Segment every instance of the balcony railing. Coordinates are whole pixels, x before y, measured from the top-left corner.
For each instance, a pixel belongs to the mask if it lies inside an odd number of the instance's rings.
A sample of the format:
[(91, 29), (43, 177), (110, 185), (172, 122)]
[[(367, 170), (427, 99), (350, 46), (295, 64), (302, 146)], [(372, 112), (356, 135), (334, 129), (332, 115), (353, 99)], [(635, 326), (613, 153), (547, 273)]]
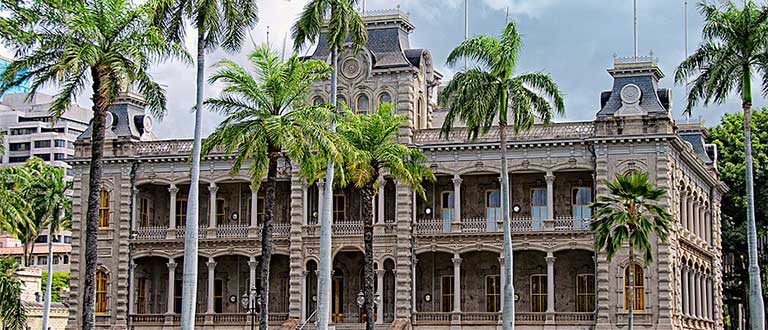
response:
[(249, 230), (250, 226), (246, 224), (221, 224), (216, 226), (217, 238), (247, 238), (249, 234)]
[[(415, 223), (414, 228), (416, 234), (438, 234), (455, 232), (470, 233), (498, 233), (503, 232), (503, 224), (500, 220), (483, 218), (466, 218), (459, 224), (453, 224), (452, 222), (439, 219), (423, 219), (419, 220)], [(558, 217), (552, 220), (534, 219), (527, 217), (515, 217), (510, 222), (510, 230), (513, 232), (534, 232), (557, 231), (588, 231), (591, 219), (575, 219), (572, 217)]]
[[(199, 239), (203, 239), (207, 238), (207, 226), (200, 225), (198, 228), (198, 237)], [(183, 240), (185, 236), (185, 226), (181, 226), (176, 228), (176, 236), (175, 234), (176, 239)]]
[(134, 236), (136, 240), (156, 240), (165, 239), (167, 234), (167, 226), (146, 226), (144, 227), (140, 227), (134, 231)]
[(363, 234), (363, 225), (362, 221), (358, 220), (346, 220), (342, 221), (336, 222), (332, 224), (333, 231), (333, 235), (340, 236), (354, 236)]
[[(251, 321), (251, 315), (246, 313), (218, 313), (212, 314), (198, 313), (196, 316), (196, 324), (204, 324), (208, 318), (215, 324), (220, 325), (248, 325)], [(136, 325), (161, 325), (168, 321), (176, 325), (180, 323), (180, 316), (177, 314), (170, 315), (162, 314), (134, 314), (130, 316), (131, 324)], [(288, 313), (275, 312), (277, 313), (269, 313), (269, 323), (273, 325), (279, 325), (285, 322), (288, 318)], [(255, 323), (260, 320), (259, 314), (255, 314)]]
[(165, 314), (136, 314), (130, 316), (131, 323), (134, 324), (163, 324), (165, 321)]
[[(437, 325), (450, 324), (452, 320), (461, 321), (462, 324), (496, 324), (501, 321), (502, 313), (484, 312), (462, 312), (454, 317), (455, 314), (450, 312), (417, 312), (414, 316), (414, 323), (425, 325)], [(550, 319), (554, 318), (555, 324), (566, 325), (589, 325), (594, 323), (594, 313), (566, 312), (556, 312), (550, 315)], [(515, 323), (519, 325), (539, 325), (547, 323), (548, 313), (540, 312), (515, 312)]]
[[(591, 122), (566, 122), (562, 123), (554, 123), (546, 126), (538, 124), (529, 130), (508, 136), (509, 142), (521, 141), (544, 140), (569, 139), (577, 139), (586, 138), (592, 136), (594, 131), (594, 124)], [(440, 128), (428, 129), (417, 130), (413, 140), (419, 144), (435, 144), (468, 143), (469, 141), (466, 128), (459, 128), (452, 130), (447, 137), (440, 135)], [(498, 142), (500, 137), (498, 127), (492, 127), (488, 133), (480, 135), (475, 142), (480, 143), (489, 143)]]
[(448, 312), (417, 312), (414, 316), (414, 323), (419, 324), (430, 324), (434, 325), (443, 324), (450, 324), (452, 319), (452, 313)]
[(495, 324), (499, 322), (501, 318), (501, 314), (497, 312), (498, 313), (480, 312), (465, 312), (461, 314), (461, 319), (463, 323), (482, 324)]

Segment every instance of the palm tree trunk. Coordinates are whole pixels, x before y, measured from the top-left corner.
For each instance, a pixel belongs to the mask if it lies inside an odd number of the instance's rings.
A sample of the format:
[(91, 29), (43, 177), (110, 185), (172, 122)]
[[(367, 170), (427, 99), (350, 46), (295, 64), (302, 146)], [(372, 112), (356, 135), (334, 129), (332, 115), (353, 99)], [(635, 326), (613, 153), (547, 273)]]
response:
[[(52, 274), (53, 256), (52, 241), (53, 227), (49, 225), (48, 228), (49, 237), (48, 242), (48, 253), (47, 274), (47, 278), (44, 301), (42, 321), (42, 330), (47, 330), (50, 310), (51, 295), (52, 285)], [(53, 214), (54, 217), (58, 217), (58, 207)], [(57, 224), (57, 221), (52, 222)]]
[(97, 239), (99, 215), (99, 198), (101, 186), (102, 171), (103, 148), (105, 137), (105, 124), (106, 112), (109, 101), (101, 93), (101, 73), (97, 66), (91, 69), (93, 94), (93, 111), (91, 145), (91, 157), (89, 169), (89, 191), (87, 201), (85, 247), (85, 261), (82, 308), (82, 330), (93, 330), (95, 326), (95, 271), (97, 259)]
[(205, 48), (204, 29), (198, 28), (196, 88), (195, 123), (193, 140), (191, 174), (185, 226), (183, 278), (182, 289), (181, 324), (181, 330), (193, 330), (195, 326), (196, 303), (198, 268), (198, 228), (199, 186), (201, 147), (204, 80), (205, 58)]
[(760, 269), (758, 263), (755, 215), (753, 184), (753, 163), (751, 133), (751, 101), (743, 101), (744, 122), (745, 144), (746, 183), (747, 203), (748, 245), (749, 255), (749, 296), (751, 329), (756, 330), (761, 330), (765, 328), (765, 314), (762, 293)]
[(260, 315), (259, 326), (260, 330), (268, 330), (268, 318), (269, 312), (268, 308), (269, 298), (270, 270), (272, 251), (272, 236), (274, 203), (276, 194), (275, 189), (277, 177), (277, 165), (280, 154), (272, 145), (269, 149), (269, 159), (266, 184), (265, 189), (265, 201), (264, 220), (262, 226), (262, 233), (261, 242), (262, 253), (261, 260), (259, 264), (259, 273), (261, 277), (261, 285), (259, 295), (259, 301)]
[[(332, 232), (331, 223), (333, 204), (334, 160), (329, 157), (326, 170), (324, 198), (320, 219), (320, 233), (318, 277), (317, 330), (327, 330), (329, 321), (331, 293), (331, 269), (332, 265), (331, 252), (331, 236)], [(330, 103), (335, 107), (337, 104), (337, 86), (338, 64), (338, 48), (334, 46), (331, 52), (331, 60), (332, 70), (330, 83), (331, 87)], [(330, 127), (331, 132), (335, 132), (335, 121), (332, 119)]]
[(630, 238), (629, 243), (629, 292), (628, 315), (628, 330), (632, 330), (634, 321), (634, 295), (635, 291), (634, 286), (634, 255), (633, 244)]
[[(366, 315), (366, 330), (373, 330), (375, 321), (374, 306), (374, 281), (373, 240), (373, 212), (371, 207), (366, 207), (372, 205), (374, 193), (373, 185), (378, 177), (378, 173), (374, 173), (373, 178), (376, 178), (370, 184), (361, 189), (362, 197), (362, 205), (367, 206), (362, 208), (362, 216), (364, 223), (364, 248), (365, 252), (364, 259), (365, 276), (364, 287), (364, 311)], [(377, 317), (383, 317), (382, 314)]]
[(503, 226), (503, 241), (504, 273), (503, 302), (504, 306), (502, 315), (503, 325), (502, 330), (514, 330), (515, 324), (515, 314), (514, 289), (512, 269), (513, 261), (510, 221), (509, 193), (510, 191), (509, 182), (507, 152), (507, 105), (508, 101), (506, 91), (502, 92), (499, 127), (501, 162), (501, 195)]

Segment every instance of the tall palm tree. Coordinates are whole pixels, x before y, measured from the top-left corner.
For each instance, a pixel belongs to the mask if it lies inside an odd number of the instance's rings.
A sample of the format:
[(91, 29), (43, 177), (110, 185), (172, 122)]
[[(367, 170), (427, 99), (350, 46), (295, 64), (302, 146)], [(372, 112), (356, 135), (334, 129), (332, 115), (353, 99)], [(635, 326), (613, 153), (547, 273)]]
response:
[(599, 197), (592, 207), (595, 211), (595, 220), (591, 223), (590, 228), (595, 234), (595, 244), (598, 251), (605, 250), (609, 262), (628, 240), (629, 248), (629, 279), (628, 329), (633, 329), (634, 295), (634, 279), (635, 249), (642, 254), (645, 265), (651, 263), (653, 259), (653, 252), (650, 237), (655, 233), (659, 241), (663, 242), (667, 240), (670, 227), (671, 216), (665, 208), (657, 204), (665, 195), (667, 191), (655, 187), (649, 180), (647, 173), (634, 173), (625, 175), (617, 175), (614, 181), (605, 181), (609, 195)]
[(218, 97), (206, 99), (205, 105), (227, 117), (204, 142), (202, 150), (204, 155), (217, 147), (222, 147), (228, 152), (236, 152), (231, 171), (236, 174), (246, 161), (250, 161), (248, 168), (252, 189), (257, 190), (266, 173), (264, 219), (262, 224), (261, 257), (258, 265), (261, 282), (259, 286), (260, 316), (259, 326), (261, 330), (267, 330), (269, 293), (270, 266), (272, 251), (272, 229), (278, 161), (284, 154), (299, 164), (312, 158), (314, 151), (336, 154), (335, 143), (336, 137), (326, 129), (332, 113), (327, 107), (317, 107), (304, 104), (309, 86), (313, 81), (326, 78), (330, 72), (330, 67), (320, 61), (301, 61), (296, 54), (282, 62), (277, 55), (266, 46), (255, 50), (249, 57), (255, 71), (251, 72), (229, 60), (219, 61), (215, 66), (219, 69), (209, 78), (210, 83), (224, 83), (223, 91)]
[(338, 133), (356, 152), (347, 153), (341, 168), (349, 182), (361, 191), (362, 216), (364, 223), (364, 266), (365, 272), (364, 295), (367, 330), (374, 330), (374, 301), (373, 220), (374, 215), (371, 207), (377, 186), (385, 184), (379, 177), (386, 172), (389, 176), (406, 184), (422, 198), (426, 197), (421, 183), (425, 180), (435, 181), (434, 175), (427, 165), (427, 159), (419, 149), (395, 143), (396, 135), (401, 126), (406, 119), (404, 115), (397, 115), (393, 112), (391, 103), (386, 103), (370, 114), (361, 114), (355, 115), (348, 113), (340, 122)]
[(751, 134), (752, 78), (761, 79), (763, 95), (768, 95), (768, 10), (759, 7), (750, 0), (740, 7), (729, 1), (721, 7), (714, 4), (701, 3), (698, 7), (705, 21), (702, 32), (703, 42), (697, 50), (680, 64), (675, 73), (675, 81), (679, 84), (685, 82), (689, 78), (694, 78), (690, 85), (685, 112), (690, 114), (695, 106), (702, 102), (705, 106), (711, 103), (723, 104), (732, 93), (739, 93), (741, 97), (742, 110), (744, 114), (746, 200), (748, 253), (749, 257), (749, 304), (750, 323), (752, 329), (764, 329), (765, 315), (760, 270), (758, 263), (754, 197), (752, 142)]
[[(18, 239), (23, 243), (28, 242), (25, 238), (29, 228), (36, 228), (33, 221), (30, 217), (31, 201), (27, 200), (25, 194), (26, 188), (35, 177), (28, 174), (28, 166), (19, 166), (17, 167), (8, 167), (0, 168), (0, 230), (4, 231)], [(30, 250), (26, 244), (22, 244), (22, 266), (27, 264)], [(33, 161), (36, 157), (31, 158)]]
[(22, 201), (16, 200), (16, 207), (24, 216), (27, 221), (14, 221), (11, 223), (12, 233), (22, 244), (22, 266), (29, 266), (33, 257), (32, 254), (33, 246), (45, 225), (48, 212), (44, 205), (44, 201), (36, 198), (41, 193), (40, 186), (43, 180), (40, 175), (51, 168), (42, 159), (33, 156), (27, 160), (23, 166), (4, 169), (0, 172), (8, 175), (13, 182), (13, 191)]
[(0, 39), (16, 49), (16, 59), (3, 73), (0, 93), (27, 80), (31, 81), (30, 90), (32, 95), (45, 85), (61, 86), (50, 108), (56, 119), (69, 109), (71, 103), (90, 83), (93, 102), (91, 149), (85, 231), (85, 254), (82, 293), (82, 329), (93, 330), (95, 322), (95, 273), (97, 254), (98, 206), (101, 185), (103, 149), (105, 134), (105, 120), (108, 106), (130, 85), (135, 86), (147, 102), (149, 110), (155, 117), (162, 118), (165, 111), (166, 98), (160, 85), (147, 72), (151, 63), (171, 58), (180, 58), (188, 61), (188, 56), (180, 45), (168, 42), (162, 32), (151, 24), (150, 17), (152, 7), (145, 5), (136, 6), (130, 0), (73, 0), (67, 1), (1, 2), (0, 9), (6, 13), (0, 20)]
[[(292, 27), (292, 36), (296, 51), (314, 42), (319, 42), (321, 33), (325, 30), (327, 37), (327, 45), (330, 50), (330, 59), (332, 70), (330, 81), (330, 102), (335, 108), (337, 104), (338, 53), (348, 42), (355, 52), (359, 51), (367, 42), (367, 30), (364, 22), (355, 9), (359, 0), (310, 0), (299, 18)], [(317, 325), (318, 330), (327, 330), (329, 319), (331, 292), (331, 220), (333, 206), (334, 164), (333, 158), (329, 157), (327, 161), (325, 180), (327, 183), (325, 187), (323, 206), (320, 217), (319, 271), (318, 280)], [(335, 131), (335, 121), (331, 121), (330, 132)]]
[(65, 181), (63, 168), (48, 165), (41, 172), (33, 187), (35, 191), (33, 200), (35, 205), (39, 205), (41, 209), (45, 210), (45, 224), (48, 229), (48, 236), (47, 279), (43, 310), (42, 329), (48, 329), (48, 324), (52, 291), (53, 273), (53, 240), (54, 234), (60, 230), (70, 228), (71, 224), (71, 213), (72, 203), (71, 199), (67, 196), (73, 185), (71, 181)]
[(448, 109), (441, 133), (447, 137), (458, 119), (464, 122), (470, 139), (476, 139), (478, 135), (487, 133), (498, 116), (501, 162), (501, 193), (504, 244), (505, 276), (503, 292), (503, 329), (514, 329), (514, 308), (512, 272), (512, 254), (509, 205), (509, 185), (507, 153), (507, 139), (510, 109), (514, 133), (533, 127), (535, 115), (540, 117), (546, 125), (550, 123), (554, 114), (560, 115), (564, 113), (563, 99), (557, 85), (548, 74), (538, 72), (513, 75), (522, 42), (514, 21), (510, 21), (506, 25), (502, 35), (498, 37), (479, 35), (460, 43), (448, 56), (447, 63), (454, 66), (461, 57), (475, 60), (480, 66), (456, 74), (439, 96)]
[(17, 274), (18, 266), (10, 257), (0, 257), (0, 325), (3, 329), (12, 330), (22, 330), (26, 329), (27, 323), (27, 319), (26, 310), (23, 305), (20, 298), (22, 291), (22, 283), (18, 278)]
[(195, 326), (195, 305), (197, 289), (198, 265), (198, 232), (199, 186), (202, 134), (202, 116), (205, 82), (205, 59), (206, 51), (211, 51), (219, 47), (232, 52), (239, 50), (244, 36), (248, 29), (256, 25), (258, 21), (258, 9), (256, 0), (153, 0), (152, 4), (155, 12), (155, 24), (162, 27), (170, 39), (176, 42), (183, 42), (185, 35), (185, 23), (188, 19), (197, 32), (195, 122), (191, 160), (190, 188), (188, 192), (184, 241), (184, 258), (182, 292), (181, 325), (182, 330), (193, 330)]

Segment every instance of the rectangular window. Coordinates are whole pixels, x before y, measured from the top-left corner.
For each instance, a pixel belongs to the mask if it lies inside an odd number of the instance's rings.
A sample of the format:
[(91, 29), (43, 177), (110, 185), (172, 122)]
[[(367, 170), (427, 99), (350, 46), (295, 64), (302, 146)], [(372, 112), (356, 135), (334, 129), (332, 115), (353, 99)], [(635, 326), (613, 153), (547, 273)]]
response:
[(58, 265), (60, 262), (60, 258), (58, 256), (54, 256), (52, 260), (54, 265)]
[(21, 163), (26, 162), (29, 158), (29, 156), (16, 156), (14, 157), (9, 157), (9, 163)]
[(187, 200), (185, 199), (177, 199), (176, 202), (176, 214), (175, 216), (176, 226), (183, 226), (186, 224), (187, 206)]
[(59, 139), (55, 139), (54, 142), (54, 146), (58, 148), (65, 148), (66, 146), (66, 141), (64, 140)]
[(68, 255), (64, 255), (63, 258), (63, 264), (69, 264), (69, 257)]
[(41, 256), (39, 257), (38, 258), (38, 265), (47, 265), (47, 256)]
[(576, 312), (593, 312), (595, 309), (595, 278), (593, 274), (578, 274), (576, 278), (577, 279), (576, 288)]
[(66, 155), (62, 153), (54, 153), (54, 160), (60, 160), (58, 161), (64, 160), (66, 159)]
[(223, 298), (224, 300), (223, 293), (224, 289), (223, 280), (219, 279), (215, 279), (214, 284), (214, 312), (217, 313), (222, 313), (223, 311)]
[(490, 275), (485, 277), (485, 290), (486, 308), (486, 312), (493, 313), (500, 311), (500, 297), (501, 299), (500, 291), (501, 293), (500, 276), (498, 275)]
[(137, 314), (146, 314), (146, 302), (147, 297), (146, 294), (148, 278), (139, 278), (138, 283), (137, 292), (138, 290), (137, 299), (137, 311), (136, 309)]
[(223, 224), (225, 220), (225, 200), (223, 199), (217, 199), (216, 202), (216, 214), (215, 219), (217, 224)]
[(49, 148), (51, 145), (51, 141), (49, 140), (40, 140), (34, 142), (34, 147), (37, 148)]
[(34, 134), (38, 132), (37, 128), (18, 128), (14, 129), (10, 129), (10, 135), (14, 136), (15, 135), (25, 135)]
[(43, 160), (44, 161), (50, 161), (51, 159), (50, 154), (34, 154), (34, 156), (39, 158)]
[(533, 230), (540, 230), (544, 228), (544, 220), (546, 220), (548, 216), (547, 211), (547, 192), (545, 188), (536, 188), (531, 190), (531, 210), (532, 224)]
[(630, 290), (634, 289), (634, 302), (633, 307), (634, 311), (639, 312), (644, 311), (644, 271), (642, 266), (635, 263), (633, 272), (634, 286), (630, 286), (629, 279), (630, 268), (628, 265), (625, 269), (624, 280), (625, 284), (624, 289), (624, 306), (626, 312), (629, 307), (629, 294)]
[(110, 194), (107, 190), (103, 189), (100, 192), (99, 216), (99, 228), (109, 228), (110, 212)]
[(454, 218), (455, 207), (454, 192), (452, 191), (444, 191), (441, 195), (441, 212), (443, 219), (443, 226), (444, 232), (451, 232), (451, 224)]
[(29, 151), (30, 149), (30, 143), (28, 142), (24, 143), (10, 143), (9, 146), (9, 150), (12, 151)]
[(500, 190), (490, 190), (486, 191), (485, 198), (486, 216), (487, 222), (487, 230), (490, 232), (497, 231), (498, 222), (502, 221), (501, 198), (501, 194)]
[(96, 286), (95, 309), (95, 314), (106, 314), (107, 310), (107, 275), (101, 271), (96, 271)]
[(547, 274), (536, 274), (531, 276), (531, 287), (531, 312), (545, 312), (547, 308)]
[(47, 243), (47, 240), (48, 236), (46, 235), (40, 235), (35, 239), (35, 243)]
[(345, 196), (342, 194), (334, 194), (333, 199), (333, 219), (334, 223), (343, 222), (345, 221)]
[(71, 244), (72, 239), (71, 236), (64, 236), (63, 238), (63, 242), (66, 244)]
[(587, 229), (589, 225), (589, 220), (591, 217), (591, 210), (590, 206), (592, 202), (591, 197), (591, 188), (587, 187), (577, 187), (572, 190), (572, 207), (575, 229)]
[(451, 275), (447, 275), (445, 276), (441, 276), (441, 312), (453, 312), (453, 300), (454, 295), (453, 286), (453, 281), (454, 277)]
[(147, 227), (149, 224), (149, 199), (144, 197), (143, 196), (140, 200), (139, 211), (140, 227)]

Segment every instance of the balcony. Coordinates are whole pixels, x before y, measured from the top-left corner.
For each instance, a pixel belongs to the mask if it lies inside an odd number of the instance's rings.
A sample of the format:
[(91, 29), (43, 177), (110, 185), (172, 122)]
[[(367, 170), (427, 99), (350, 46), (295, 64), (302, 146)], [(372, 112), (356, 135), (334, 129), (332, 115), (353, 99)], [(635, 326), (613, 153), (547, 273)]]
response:
[[(501, 313), (485, 312), (462, 312), (458, 313), (446, 312), (417, 312), (414, 316), (414, 325), (448, 325), (455, 322), (465, 325), (498, 324), (501, 320)], [(541, 325), (548, 323), (548, 319), (553, 321), (555, 325), (566, 325), (570, 326), (579, 325), (590, 325), (595, 323), (594, 313), (566, 312), (557, 312), (550, 314), (546, 313), (526, 312), (515, 312), (515, 325)]]
[[(497, 220), (482, 218), (467, 218), (458, 223), (453, 223), (447, 220), (437, 219), (425, 219), (417, 220), (414, 226), (414, 232), (418, 235), (434, 235), (454, 233), (487, 234), (498, 234), (503, 232), (503, 223)], [(510, 229), (512, 233), (549, 232), (559, 232), (588, 231), (592, 219), (576, 219), (572, 217), (561, 217), (551, 220), (547, 220), (533, 219), (529, 217), (514, 217), (510, 222)]]
[[(245, 224), (223, 224), (215, 227), (210, 232), (208, 227), (201, 225), (198, 230), (198, 239), (233, 239), (244, 238), (261, 239), (261, 227), (251, 227)], [(185, 227), (169, 228), (166, 226), (146, 226), (137, 228), (133, 233), (133, 240), (146, 242), (153, 241), (178, 240), (183, 240), (185, 236)], [(289, 223), (277, 223), (273, 225), (272, 237), (280, 239), (290, 237), (290, 229), (291, 227)]]
[[(251, 324), (251, 315), (246, 313), (217, 313), (211, 314), (199, 313), (195, 315), (196, 325), (211, 324), (229, 326), (245, 326)], [(176, 314), (134, 314), (129, 316), (131, 325), (151, 326), (156, 325), (172, 325), (176, 326), (180, 325), (180, 315)], [(288, 319), (288, 313), (269, 313), (269, 325), (280, 325)], [(255, 322), (257, 325), (260, 319), (259, 314), (255, 314)]]

